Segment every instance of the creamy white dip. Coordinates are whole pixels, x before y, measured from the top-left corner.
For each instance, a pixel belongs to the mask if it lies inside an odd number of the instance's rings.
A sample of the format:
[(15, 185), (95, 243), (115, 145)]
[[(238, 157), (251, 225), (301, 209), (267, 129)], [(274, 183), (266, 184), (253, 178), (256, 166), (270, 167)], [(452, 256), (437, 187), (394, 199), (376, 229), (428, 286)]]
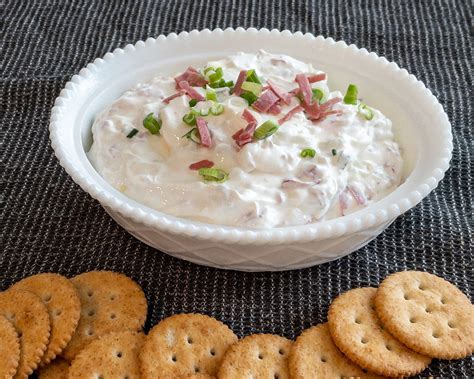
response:
[[(301, 111), (281, 125), (276, 133), (265, 139), (246, 144), (240, 149), (232, 138), (233, 134), (248, 124), (241, 116), (244, 109), (248, 109), (258, 121), (258, 125), (269, 119), (277, 120), (301, 102), (294, 96), (290, 105), (283, 105), (280, 116), (257, 112), (248, 106), (247, 101), (224, 90), (218, 93), (218, 101), (224, 105), (224, 112), (219, 116), (210, 115), (205, 118), (212, 136), (212, 147), (206, 148), (183, 136), (191, 130), (181, 119), (190, 111), (189, 97), (185, 95), (175, 98), (166, 104), (161, 100), (177, 92), (174, 77), (157, 77), (147, 83), (139, 84), (126, 92), (99, 115), (92, 126), (93, 144), (88, 154), (91, 162), (102, 177), (114, 187), (136, 201), (168, 214), (209, 223), (236, 226), (264, 228), (312, 223), (345, 215), (370, 204), (387, 195), (400, 184), (402, 161), (399, 147), (394, 140), (391, 121), (378, 110), (373, 109), (373, 118), (369, 121), (358, 111), (359, 107), (341, 102), (333, 106), (332, 110), (341, 110), (343, 115), (332, 115), (314, 123)], [(295, 77), (299, 73), (314, 74), (320, 72), (310, 65), (284, 55), (275, 55), (261, 51), (256, 54), (237, 54), (218, 61), (209, 62), (205, 67), (222, 67), (225, 79), (236, 81), (241, 70), (255, 69), (263, 84), (269, 79), (287, 92), (296, 88)], [(189, 165), (205, 159), (214, 162), (214, 166), (230, 174), (224, 183), (207, 182), (194, 170), (189, 169)], [(143, 125), (144, 118), (151, 112), (162, 121), (160, 135), (152, 135)], [(310, 84), (314, 88), (320, 88), (328, 99), (344, 96), (339, 92), (330, 92), (326, 80)], [(299, 153), (308, 147), (316, 151), (314, 158), (302, 158)], [(208, 109), (212, 103), (204, 100), (196, 105), (196, 109)], [(139, 132), (131, 138), (126, 137), (134, 127)], [(205, 89), (197, 88), (203, 94)]]

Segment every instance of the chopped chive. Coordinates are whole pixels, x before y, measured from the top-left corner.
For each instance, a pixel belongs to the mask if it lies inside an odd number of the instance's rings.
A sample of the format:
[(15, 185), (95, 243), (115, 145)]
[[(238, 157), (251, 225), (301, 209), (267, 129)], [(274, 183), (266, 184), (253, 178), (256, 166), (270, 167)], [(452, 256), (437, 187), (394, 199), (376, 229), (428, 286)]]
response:
[(226, 81), (224, 86), (227, 87), (233, 87), (234, 85), (234, 81), (230, 80), (231, 81)]
[(147, 115), (143, 121), (143, 126), (152, 134), (159, 134), (161, 127), (161, 122), (158, 120), (154, 118), (154, 116), (153, 112)]
[(254, 131), (253, 137), (258, 140), (264, 139), (272, 135), (278, 130), (279, 126), (278, 124), (271, 120), (267, 120)]
[(241, 88), (246, 91), (248, 91), (258, 96), (261, 94), (262, 90), (262, 85), (257, 83), (247, 81), (243, 83), (242, 84)]
[(213, 83), (214, 83), (222, 79), (223, 77), (223, 70), (221, 67), (217, 67), (219, 68), (215, 69), (214, 73), (210, 74), (208, 77), (210, 82)]
[(258, 98), (255, 94), (251, 92), (245, 91), (239, 96), (247, 100), (248, 104), (251, 105), (255, 102)]
[(358, 90), (357, 86), (353, 84), (349, 84), (345, 95), (343, 101), (344, 103), (349, 104), (355, 105), (357, 104), (357, 100)]
[(222, 114), (224, 111), (224, 106), (222, 104), (216, 103), (211, 106), (210, 111), (211, 114), (216, 116)]
[(209, 100), (213, 101), (217, 101), (217, 96), (215, 91), (211, 87), (207, 86), (206, 91), (206, 99)]
[(199, 102), (195, 99), (191, 99), (189, 102), (189, 106), (192, 107), (193, 107)]
[(200, 144), (201, 142), (199, 134), (197, 128), (193, 128), (187, 133), (182, 136), (182, 138), (185, 137), (188, 139), (189, 139), (196, 143)]
[(374, 116), (373, 110), (364, 103), (360, 103), (358, 107), (358, 113), (359, 113), (367, 120), (372, 120)]
[(134, 128), (127, 134), (126, 138), (127, 136), (127, 138), (131, 138), (133, 137), (139, 132), (138, 129)]
[(184, 123), (185, 123), (190, 126), (192, 126), (196, 125), (196, 114), (192, 111), (184, 115), (182, 119)]
[(205, 109), (201, 109), (199, 112), (200, 116), (208, 116), (209, 114), (209, 108)]
[(316, 151), (314, 149), (310, 148), (306, 148), (301, 151), (300, 156), (303, 158), (314, 158), (316, 154)]
[(221, 80), (208, 84), (209, 87), (214, 88), (221, 88), (226, 86), (226, 83), (224, 79), (219, 79)]
[(317, 99), (320, 104), (324, 97), (324, 94), (322, 90), (315, 88), (313, 88), (312, 91), (313, 95), (312, 97), (313, 101)]
[(215, 68), (211, 66), (206, 68), (205, 68), (203, 72), (205, 74), (206, 74), (210, 71), (215, 71)]
[(258, 83), (256, 84), (261, 84), (261, 82), (254, 69), (252, 69), (247, 71), (247, 81), (249, 82)]
[(227, 180), (229, 175), (229, 174), (224, 171), (224, 170), (216, 168), (200, 168), (198, 172), (203, 178), (205, 181), (209, 181), (221, 183)]
[(333, 156), (336, 156), (337, 154), (337, 150), (336, 149), (332, 149), (331, 152)]

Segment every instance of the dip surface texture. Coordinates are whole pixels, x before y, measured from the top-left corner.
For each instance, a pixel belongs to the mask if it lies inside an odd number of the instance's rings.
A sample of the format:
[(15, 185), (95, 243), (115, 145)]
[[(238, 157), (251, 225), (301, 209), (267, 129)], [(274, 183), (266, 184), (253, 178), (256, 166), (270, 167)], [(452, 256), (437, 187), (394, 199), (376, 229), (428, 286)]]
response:
[[(398, 145), (394, 140), (391, 121), (379, 111), (369, 107), (369, 116), (361, 103), (349, 104), (335, 99), (345, 97), (339, 92), (330, 92), (325, 79), (309, 83), (312, 89), (319, 89), (321, 107), (328, 100), (334, 99), (329, 114), (316, 120), (310, 117), (309, 102), (302, 109), (298, 108), (287, 121), (281, 121), (287, 113), (304, 102), (304, 91), (297, 92), (305, 86), (294, 80), (300, 73), (309, 78), (322, 73), (310, 65), (287, 56), (271, 54), (261, 51), (256, 54), (237, 54), (222, 60), (210, 62), (199, 70), (199, 75), (207, 79), (203, 73), (206, 67), (222, 68), (223, 80), (237, 84), (239, 75), (244, 70), (254, 70), (261, 82), (260, 100), (268, 90), (270, 98), (278, 92), (291, 93), (286, 102), (278, 101), (275, 107), (265, 112), (255, 109), (243, 98), (232, 93), (232, 87), (207, 89), (203, 86), (191, 87), (201, 96), (215, 92), (215, 98), (198, 102), (193, 107), (202, 125), (204, 119), (211, 138), (210, 146), (206, 147), (204, 135), (199, 140), (199, 129), (182, 121), (184, 116), (190, 113), (190, 93), (185, 91), (173, 77), (157, 77), (147, 83), (139, 84), (126, 92), (97, 117), (92, 127), (93, 143), (88, 157), (100, 175), (115, 188), (138, 202), (168, 214), (209, 223), (233, 226), (260, 228), (307, 224), (342, 216), (375, 202), (395, 189), (401, 182), (402, 159)], [(279, 126), (277, 131), (263, 139), (244, 140), (236, 136), (251, 124), (247, 111), (255, 118), (257, 128), (269, 119)], [(221, 182), (207, 180), (201, 171), (189, 167), (192, 163), (209, 160), (215, 169), (223, 170), (228, 176)], [(158, 134), (152, 134), (142, 122), (150, 114), (162, 124)], [(205, 115), (211, 107), (223, 104), (223, 113)], [(175, 93), (181, 94), (167, 102), (162, 101)], [(197, 138), (188, 138), (194, 127)], [(270, 83), (277, 89), (273, 92), (267, 87)], [(301, 154), (304, 149), (309, 149), (309, 153)], [(246, 109), (247, 118), (241, 117)]]

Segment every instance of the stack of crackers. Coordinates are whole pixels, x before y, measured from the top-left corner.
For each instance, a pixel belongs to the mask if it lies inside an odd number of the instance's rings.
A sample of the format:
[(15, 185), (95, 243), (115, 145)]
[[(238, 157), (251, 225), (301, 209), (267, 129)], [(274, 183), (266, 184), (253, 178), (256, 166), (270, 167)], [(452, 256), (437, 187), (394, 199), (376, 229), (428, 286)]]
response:
[(414, 375), (424, 370), (433, 358), (446, 359), (463, 358), (474, 351), (474, 308), (466, 296), (449, 282), (428, 273), (412, 271), (400, 272), (387, 277), (378, 289), (369, 287), (350, 290), (336, 298), (330, 306), (327, 323), (317, 325), (304, 331), (294, 342), (280, 336), (268, 334), (256, 334), (240, 339), (222, 322), (203, 314), (177, 314), (162, 320), (146, 335), (142, 332), (147, 314), (146, 297), (138, 284), (122, 274), (106, 271), (92, 271), (69, 279), (57, 274), (48, 273), (27, 277), (0, 294), (0, 378), (26, 378), (37, 368), (40, 379), (85, 378), (92, 379), (177, 378), (213, 379), (267, 378), (274, 379), (298, 378), (372, 377), (385, 376), (398, 377)]

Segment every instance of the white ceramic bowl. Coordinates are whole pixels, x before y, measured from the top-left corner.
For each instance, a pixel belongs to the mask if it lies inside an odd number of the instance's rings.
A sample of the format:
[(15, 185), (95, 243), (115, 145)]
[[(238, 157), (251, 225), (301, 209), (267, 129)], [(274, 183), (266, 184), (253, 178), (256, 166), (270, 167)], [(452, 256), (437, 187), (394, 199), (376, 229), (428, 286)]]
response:
[[(366, 244), (384, 230), (395, 218), (416, 205), (435, 188), (449, 166), (452, 148), (451, 126), (443, 108), (425, 85), (396, 64), (356, 46), (309, 34), (239, 28), (235, 29), (185, 32), (148, 39), (107, 54), (89, 64), (69, 81), (56, 100), (51, 116), (50, 133), (53, 148), (60, 162), (76, 183), (101, 203), (110, 215), (130, 233), (144, 242), (171, 255), (200, 264), (230, 269), (254, 271), (296, 269), (326, 262), (348, 254)], [(404, 163), (404, 182), (395, 191), (375, 204), (347, 216), (313, 224), (264, 230), (212, 225), (175, 217), (149, 208), (130, 199), (113, 188), (94, 169), (85, 155), (91, 144), (91, 125), (96, 114), (134, 84), (148, 80), (159, 74), (171, 74), (184, 69), (189, 65), (198, 66), (208, 61), (240, 51), (254, 52), (261, 48), (274, 53), (283, 53), (312, 64), (328, 73), (330, 88), (344, 91), (348, 83), (356, 83), (365, 102), (383, 111), (393, 122), (396, 138), (403, 151)]]

